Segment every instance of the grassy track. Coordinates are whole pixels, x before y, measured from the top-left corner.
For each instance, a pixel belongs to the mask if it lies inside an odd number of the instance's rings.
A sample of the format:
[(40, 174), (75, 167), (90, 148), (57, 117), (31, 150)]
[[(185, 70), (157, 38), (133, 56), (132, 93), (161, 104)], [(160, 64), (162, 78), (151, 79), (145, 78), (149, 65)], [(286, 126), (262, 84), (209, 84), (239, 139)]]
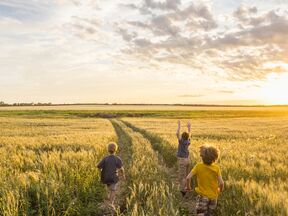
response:
[(132, 154), (130, 158), (124, 158), (125, 164), (129, 164), (126, 171), (129, 173), (129, 177), (127, 181), (128, 193), (126, 200), (126, 210), (125, 215), (138, 216), (162, 216), (171, 215), (175, 216), (180, 215), (178, 208), (177, 199), (175, 195), (175, 189), (169, 177), (165, 171), (165, 167), (161, 166), (157, 156), (153, 150), (149, 141), (143, 137), (140, 133), (135, 132), (129, 128), (123, 123), (114, 119), (112, 123), (118, 135), (120, 135), (121, 143), (123, 140), (125, 144), (130, 144), (131, 146)]
[[(177, 166), (176, 168), (177, 163), (176, 150), (177, 150), (176, 146), (173, 146), (169, 143), (156, 134), (151, 133), (143, 129), (139, 128), (132, 124), (126, 121), (122, 121), (122, 122), (134, 131), (142, 134), (142, 136), (146, 138), (151, 144), (153, 148), (159, 155), (161, 160), (163, 160), (166, 166), (170, 168), (168, 172), (169, 172), (169, 178), (173, 181), (174, 185), (178, 185)], [(181, 211), (181, 215), (194, 215), (195, 213), (195, 193), (191, 193), (187, 194), (186, 198), (178, 197), (178, 198)], [(179, 193), (178, 190), (177, 193)]]
[(120, 215), (124, 215), (128, 212), (127, 211), (126, 197), (129, 196), (129, 187), (132, 183), (131, 174), (130, 176), (131, 162), (131, 158), (133, 158), (132, 143), (132, 138), (126, 134), (122, 127), (115, 120), (111, 120), (111, 122), (117, 135), (118, 139), (119, 151), (119, 155), (123, 161), (125, 170), (126, 180), (124, 181), (120, 181), (120, 191), (117, 195), (116, 199), (116, 203), (118, 206), (116, 210), (116, 214)]
[(177, 148), (176, 147), (171, 145), (166, 141), (159, 136), (155, 134), (151, 133), (132, 124), (126, 121), (122, 121), (123, 123), (134, 131), (140, 133), (150, 142), (152, 146), (155, 151), (160, 154), (165, 163), (168, 167), (173, 167), (176, 165), (177, 161), (176, 152)]

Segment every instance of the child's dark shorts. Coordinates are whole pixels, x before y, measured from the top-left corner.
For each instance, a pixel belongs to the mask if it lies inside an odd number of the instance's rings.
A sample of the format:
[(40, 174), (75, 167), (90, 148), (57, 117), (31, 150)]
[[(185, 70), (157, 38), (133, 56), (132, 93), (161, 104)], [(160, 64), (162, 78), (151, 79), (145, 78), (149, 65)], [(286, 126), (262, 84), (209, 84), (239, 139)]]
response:
[(217, 203), (217, 199), (214, 200), (200, 195), (199, 194), (196, 198), (196, 208), (197, 214), (205, 213), (204, 214), (209, 212), (211, 213), (215, 208), (216, 210)]
[(118, 183), (113, 183), (115, 184), (107, 184), (107, 187), (109, 191), (116, 191), (118, 187)]

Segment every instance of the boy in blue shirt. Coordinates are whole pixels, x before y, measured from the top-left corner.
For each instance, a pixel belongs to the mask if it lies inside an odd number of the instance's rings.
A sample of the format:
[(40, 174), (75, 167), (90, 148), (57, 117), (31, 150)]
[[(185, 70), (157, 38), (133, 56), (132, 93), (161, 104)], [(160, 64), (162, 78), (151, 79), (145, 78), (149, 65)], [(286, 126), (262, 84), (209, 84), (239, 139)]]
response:
[(123, 165), (121, 158), (115, 155), (116, 152), (118, 147), (117, 144), (112, 142), (108, 144), (108, 149), (109, 155), (105, 157), (99, 162), (97, 166), (101, 171), (101, 181), (104, 185), (105, 183), (109, 192), (108, 198), (109, 200), (109, 204), (112, 205), (114, 204), (115, 197), (119, 179), (118, 175), (118, 171), (120, 171), (124, 179), (125, 179), (125, 177)]

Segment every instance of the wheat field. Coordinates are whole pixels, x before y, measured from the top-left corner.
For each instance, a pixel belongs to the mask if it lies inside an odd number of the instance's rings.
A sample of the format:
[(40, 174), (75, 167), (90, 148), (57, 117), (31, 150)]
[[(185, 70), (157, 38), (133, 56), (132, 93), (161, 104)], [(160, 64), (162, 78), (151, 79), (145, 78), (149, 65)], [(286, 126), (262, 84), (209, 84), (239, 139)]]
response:
[[(75, 110), (72, 116), (62, 112), (56, 113), (42, 113), (35, 115), (29, 112), (22, 114), (7, 111), (0, 114), (0, 153), (1, 157), (0, 166), (0, 215), (10, 216), (27, 215), (97, 215), (166, 216), (195, 215), (195, 191), (189, 195), (191, 199), (183, 201), (178, 191), (177, 184), (177, 160), (176, 156), (177, 142), (175, 134), (177, 126), (177, 115), (181, 119), (183, 131), (188, 120), (192, 123), (190, 157), (192, 165), (200, 160), (198, 150), (201, 145), (207, 143), (216, 145), (221, 150), (221, 156), (218, 162), (221, 168), (226, 187), (220, 197), (216, 215), (226, 216), (237, 215), (261, 215), (265, 216), (288, 215), (288, 189), (287, 180), (288, 176), (287, 161), (288, 116), (279, 114), (258, 117), (254, 114), (232, 113), (227, 112), (227, 116), (217, 116), (213, 113), (202, 112), (190, 113), (161, 111), (156, 118), (153, 113), (142, 111), (144, 117), (131, 117), (128, 110), (125, 118), (125, 112), (117, 113), (109, 119), (95, 117), (94, 113), (88, 113), (78, 112), (83, 116), (78, 116)], [(126, 181), (121, 181), (117, 195), (115, 208), (111, 210), (103, 209), (103, 204), (107, 193), (105, 188), (100, 181), (99, 171), (95, 166), (106, 153), (106, 146), (109, 141), (119, 142), (119, 155), (123, 160), (127, 178)], [(195, 180), (191, 183), (195, 187)], [(142, 113), (138, 110), (137, 115)]]
[[(288, 179), (287, 160), (288, 156), (287, 149), (288, 127), (288, 118), (259, 118), (218, 119), (181, 119), (184, 124), (189, 120), (192, 124), (192, 130), (190, 151), (192, 151), (190, 158), (193, 164), (200, 160), (199, 155), (199, 147), (205, 143), (217, 145), (221, 152), (221, 156), (219, 162), (226, 185), (226, 188), (219, 200), (218, 215), (288, 215), (288, 190), (287, 177)], [(155, 134), (161, 138), (164, 144), (163, 149), (169, 151), (177, 148), (177, 140), (175, 134), (177, 126), (175, 119), (133, 119), (129, 118), (124, 120), (139, 128), (144, 129), (151, 137)], [(167, 160), (172, 159), (169, 156)]]
[(97, 205), (103, 198), (105, 191), (99, 181), (99, 172), (96, 167), (96, 164), (104, 154), (106, 149), (106, 145), (108, 141), (115, 141), (116, 136), (112, 126), (108, 120), (98, 119), (39, 119), (17, 118), (0, 118), (0, 124), (1, 128), (0, 137), (0, 153), (1, 157), (0, 168), (1, 175), (0, 180), (0, 215), (92, 215), (98, 213)]

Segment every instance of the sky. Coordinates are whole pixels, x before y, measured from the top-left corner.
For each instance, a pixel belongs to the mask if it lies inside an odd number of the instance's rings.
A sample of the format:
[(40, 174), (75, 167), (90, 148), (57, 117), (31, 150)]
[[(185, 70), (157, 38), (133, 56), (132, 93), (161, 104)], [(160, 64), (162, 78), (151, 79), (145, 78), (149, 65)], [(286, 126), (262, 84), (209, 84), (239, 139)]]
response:
[(252, 105), (257, 104), (288, 104), (288, 0), (169, 0), (7, 0), (0, 0), (0, 100), (7, 103), (26, 102), (79, 103), (163, 103)]

